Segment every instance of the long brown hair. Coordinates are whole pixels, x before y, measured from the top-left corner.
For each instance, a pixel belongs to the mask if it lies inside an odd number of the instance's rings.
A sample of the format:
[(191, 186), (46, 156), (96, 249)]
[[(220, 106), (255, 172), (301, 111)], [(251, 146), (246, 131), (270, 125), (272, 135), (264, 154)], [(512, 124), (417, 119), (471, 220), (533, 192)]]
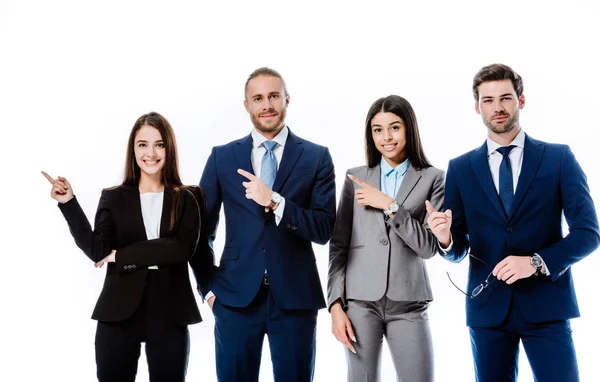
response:
[(199, 198), (198, 203), (202, 207), (205, 201), (203, 190), (197, 186), (184, 186), (181, 181), (179, 174), (177, 148), (175, 136), (173, 129), (168, 120), (158, 113), (154, 112), (150, 112), (139, 117), (136, 121), (130, 133), (128, 141), (125, 164), (124, 176), (122, 185), (135, 187), (137, 188), (140, 180), (141, 170), (135, 159), (135, 154), (134, 150), (135, 138), (140, 129), (145, 126), (155, 127), (159, 132), (165, 148), (165, 163), (162, 169), (162, 182), (166, 192), (169, 192), (173, 201), (171, 210), (170, 227), (172, 230), (178, 218), (177, 213), (181, 192), (188, 189), (194, 194), (194, 197)]
[(378, 151), (373, 139), (371, 123), (374, 117), (381, 112), (387, 112), (395, 114), (403, 120), (406, 128), (406, 148), (411, 165), (418, 169), (428, 168), (432, 166), (426, 157), (421, 143), (416, 116), (412, 107), (408, 101), (402, 97), (395, 95), (391, 95), (379, 99), (373, 103), (368, 112), (365, 125), (365, 151), (367, 166), (371, 168), (379, 164), (381, 160), (381, 153)]

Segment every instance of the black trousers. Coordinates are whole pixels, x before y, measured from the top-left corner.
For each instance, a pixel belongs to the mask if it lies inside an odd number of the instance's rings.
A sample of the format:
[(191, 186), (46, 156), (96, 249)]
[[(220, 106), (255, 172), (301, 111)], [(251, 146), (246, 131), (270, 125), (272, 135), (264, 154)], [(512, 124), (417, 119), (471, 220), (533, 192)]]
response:
[(119, 322), (98, 322), (95, 341), (97, 375), (99, 382), (134, 382), (136, 376), (141, 344), (145, 342), (145, 349), (151, 382), (184, 382), (187, 369), (189, 350), (189, 334), (187, 326), (181, 326), (174, 323), (170, 320), (161, 297), (160, 282), (157, 271), (149, 270), (142, 302), (136, 312), (129, 319)]

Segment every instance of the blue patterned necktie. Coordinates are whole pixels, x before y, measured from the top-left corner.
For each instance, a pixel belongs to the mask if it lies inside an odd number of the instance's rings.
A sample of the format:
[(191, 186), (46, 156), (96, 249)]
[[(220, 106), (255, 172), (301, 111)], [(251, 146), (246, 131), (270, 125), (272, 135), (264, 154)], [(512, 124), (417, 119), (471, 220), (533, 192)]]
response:
[(261, 170), (260, 177), (269, 188), (272, 189), (276, 175), (277, 169), (277, 162), (273, 150), (278, 144), (277, 142), (267, 140), (262, 143), (262, 145), (266, 150), (261, 162)]
[(500, 147), (496, 149), (503, 157), (499, 170), (499, 195), (508, 216), (511, 216), (513, 207), (514, 190), (512, 169), (509, 154), (516, 145), (509, 145), (511, 146)]

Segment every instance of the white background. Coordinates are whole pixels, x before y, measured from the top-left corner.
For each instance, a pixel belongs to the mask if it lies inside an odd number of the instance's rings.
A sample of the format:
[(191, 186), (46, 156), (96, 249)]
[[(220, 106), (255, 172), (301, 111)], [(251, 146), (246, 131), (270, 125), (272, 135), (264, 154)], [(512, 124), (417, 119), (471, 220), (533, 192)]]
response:
[[(190, 185), (198, 182), (211, 147), (249, 134), (252, 125), (242, 105), (244, 80), (253, 69), (265, 65), (279, 70), (286, 79), (291, 96), (287, 122), (296, 134), (329, 147), (337, 170), (338, 195), (346, 168), (363, 164), (363, 122), (373, 100), (392, 93), (406, 97), (415, 108), (426, 153), (434, 165), (445, 170), (448, 160), (482, 144), (487, 132), (474, 108), (470, 81), (480, 67), (497, 61), (510, 65), (524, 77), (527, 103), (520, 116), (524, 130), (536, 139), (569, 144), (587, 175), (594, 199), (600, 204), (600, 175), (597, 170), (596, 137), (600, 102), (597, 7), (591, 2), (534, 2), (424, 1), (363, 2), (339, 1), (267, 2), (53, 1), (1, 0), (0, 5), (0, 102), (2, 137), (1, 237), (2, 249), (0, 337), (0, 381), (93, 381), (95, 377), (94, 346), (95, 321), (89, 319), (105, 276), (77, 248), (39, 170), (68, 177), (89, 219), (93, 219), (101, 189), (121, 182), (127, 135), (139, 115), (152, 110), (162, 113), (173, 124), (178, 140), (182, 179)], [(446, 269), (464, 286), (467, 264), (454, 265), (437, 257), (428, 262), (435, 298), (430, 310), (437, 382), (473, 381), (473, 366), (462, 296), (447, 282)], [(598, 381), (594, 346), (600, 342), (597, 273), (600, 263), (597, 252), (573, 267), (582, 316), (572, 322), (582, 381)], [(200, 306), (205, 322), (191, 327), (192, 343), (188, 381), (215, 381), (213, 319), (207, 305)], [(330, 316), (320, 311), (315, 381), (345, 381), (345, 361), (343, 350), (330, 333)], [(326, 285), (328, 247), (315, 245), (322, 282)], [(273, 380), (266, 341), (260, 381)], [(383, 360), (383, 381), (396, 380), (386, 347)], [(532, 381), (530, 369), (522, 351), (519, 381)], [(138, 381), (147, 380), (146, 360), (141, 356)], [(220, 255), (224, 237), (220, 230), (216, 246)]]

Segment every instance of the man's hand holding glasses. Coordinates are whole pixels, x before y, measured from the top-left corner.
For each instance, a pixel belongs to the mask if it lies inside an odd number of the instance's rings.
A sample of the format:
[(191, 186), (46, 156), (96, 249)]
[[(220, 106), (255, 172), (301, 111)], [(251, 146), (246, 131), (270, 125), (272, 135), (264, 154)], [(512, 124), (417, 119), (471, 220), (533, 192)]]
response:
[[(530, 277), (536, 273), (537, 269), (531, 262), (531, 256), (517, 256), (511, 255), (500, 261), (488, 275), (484, 281), (474, 288), (470, 293), (466, 293), (455, 284), (451, 278), (448, 272), (446, 272), (449, 279), (453, 286), (469, 298), (473, 299), (479, 295), (490, 285), (497, 279), (505, 282), (508, 284), (512, 284), (518, 280)], [(470, 257), (486, 265), (491, 268), (486, 262), (473, 255), (469, 252)], [(541, 273), (545, 273), (544, 269)]]

